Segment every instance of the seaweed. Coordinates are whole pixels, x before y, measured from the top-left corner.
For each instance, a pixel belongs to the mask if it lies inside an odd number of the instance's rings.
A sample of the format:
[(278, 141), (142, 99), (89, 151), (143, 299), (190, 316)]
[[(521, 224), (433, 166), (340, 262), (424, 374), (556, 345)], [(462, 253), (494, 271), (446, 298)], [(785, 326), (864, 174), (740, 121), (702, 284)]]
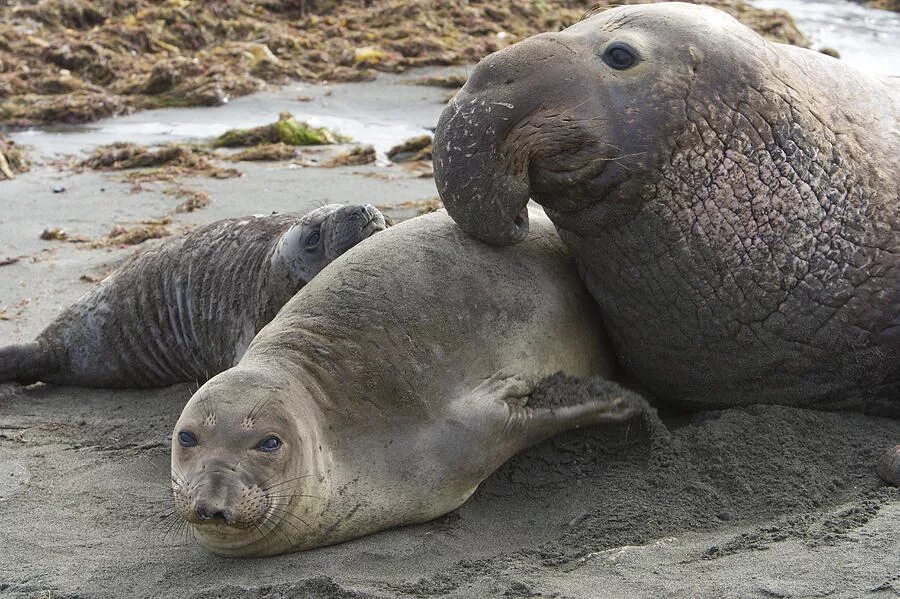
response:
[(326, 167), (353, 166), (357, 166), (372, 163), (376, 161), (376, 152), (373, 146), (368, 145), (366, 146), (357, 146), (346, 152), (341, 153), (324, 162), (321, 166)]
[(100, 170), (118, 171), (122, 170), (143, 169), (127, 175), (127, 179), (133, 182), (172, 180), (184, 175), (204, 175), (215, 178), (227, 178), (241, 176), (240, 171), (218, 167), (210, 161), (210, 151), (200, 147), (181, 144), (170, 144), (154, 150), (135, 144), (123, 142), (117, 142), (96, 148), (88, 158), (79, 163), (79, 166)]
[(279, 115), (279, 119), (274, 123), (250, 129), (234, 129), (227, 131), (211, 142), (213, 148), (258, 146), (265, 144), (283, 144), (291, 146), (320, 145), (334, 144), (350, 141), (347, 137), (335, 133), (324, 127), (314, 127), (306, 123), (297, 121), (290, 113), (284, 112)]
[(264, 143), (260, 145), (253, 146), (229, 156), (228, 159), (234, 161), (278, 161), (289, 160), (295, 158), (297, 154), (295, 146), (288, 145), (282, 142), (276, 143)]
[[(536, 33), (558, 30), (579, 20), (596, 2), (592, 0), (473, 0), (469, 2), (423, 2), (416, 0), (279, 1), (267, 0), (252, 3), (131, 0), (44, 0), (26, 3), (0, 3), (0, 120), (11, 125), (84, 122), (152, 107), (218, 105), (271, 84), (278, 85), (293, 81), (359, 81), (374, 78), (378, 71), (398, 72), (415, 66), (472, 64), (488, 54)], [(724, 9), (772, 40), (808, 45), (786, 12), (757, 9), (741, 0), (710, 0), (703, 2)], [(898, 0), (874, 0), (895, 6)], [(622, 2), (600, 4), (605, 8)]]
[(402, 143), (393, 147), (387, 151), (387, 157), (394, 162), (414, 162), (432, 159), (432, 137), (427, 134), (408, 139)]
[(12, 179), (18, 174), (29, 171), (30, 165), (22, 149), (11, 140), (7, 140), (0, 134), (0, 181), (7, 179)]

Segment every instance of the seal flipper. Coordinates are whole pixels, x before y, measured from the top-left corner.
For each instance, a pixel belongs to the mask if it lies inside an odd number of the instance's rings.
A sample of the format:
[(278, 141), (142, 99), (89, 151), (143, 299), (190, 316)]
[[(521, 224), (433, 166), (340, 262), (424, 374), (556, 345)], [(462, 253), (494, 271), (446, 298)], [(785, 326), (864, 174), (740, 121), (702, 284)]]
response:
[(605, 397), (585, 399), (576, 396), (556, 398), (552, 405), (534, 405), (530, 398), (537, 386), (537, 382), (502, 369), (490, 377), (475, 389), (472, 398), (491, 399), (500, 409), (500, 416), (503, 421), (503, 435), (514, 443), (516, 452), (531, 446), (567, 430), (607, 423), (615, 423), (627, 421), (648, 411), (649, 407), (644, 399), (632, 393), (625, 392)]
[(31, 384), (42, 380), (44, 376), (55, 373), (59, 368), (58, 364), (52, 352), (37, 342), (0, 347), (0, 383), (15, 382), (25, 385)]

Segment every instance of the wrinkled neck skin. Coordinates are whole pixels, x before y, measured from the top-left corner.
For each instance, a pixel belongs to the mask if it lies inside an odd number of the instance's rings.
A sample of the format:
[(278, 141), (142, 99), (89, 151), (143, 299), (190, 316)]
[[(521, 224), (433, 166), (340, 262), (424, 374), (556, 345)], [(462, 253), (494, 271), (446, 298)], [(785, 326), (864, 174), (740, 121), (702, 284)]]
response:
[[(685, 98), (686, 125), (671, 136), (663, 158), (638, 189), (618, 189), (572, 214), (548, 206), (547, 212), (578, 261), (591, 292), (598, 301), (625, 366), (656, 392), (689, 401), (795, 402), (837, 407), (853, 404), (861, 394), (886, 399), (900, 376), (885, 355), (900, 359), (896, 329), (900, 308), (900, 272), (886, 263), (898, 247), (898, 204), (876, 196), (873, 189), (890, 189), (888, 177), (896, 178), (898, 141), (878, 140), (895, 115), (891, 102), (862, 111), (872, 122), (863, 124), (833, 107), (860, 101), (845, 96), (854, 79), (821, 82), (816, 88), (832, 90), (829, 96), (815, 94), (795, 73), (818, 73), (805, 54), (787, 48), (764, 77), (741, 89), (717, 88), (705, 81), (687, 86)], [(620, 206), (618, 218), (601, 217), (599, 226), (593, 216), (611, 204)]]
[[(626, 369), (659, 397), (703, 405), (768, 402), (835, 407), (881, 396), (887, 405), (900, 384), (900, 274), (896, 257), (900, 248), (900, 203), (882, 195), (884, 189), (896, 195), (898, 171), (897, 86), (853, 71), (818, 53), (770, 43), (731, 21), (727, 44), (711, 35), (693, 39), (690, 23), (658, 32), (629, 25), (642, 22), (644, 11), (684, 11), (675, 4), (617, 8), (559, 33), (539, 35), (484, 59), (441, 118), (435, 140), (435, 179), (449, 213), (467, 232), (495, 244), (516, 243), (522, 235), (512, 218), (530, 198), (542, 204), (576, 259)], [(647, 59), (632, 71), (611, 71), (595, 60), (600, 48), (613, 39), (628, 41)]]

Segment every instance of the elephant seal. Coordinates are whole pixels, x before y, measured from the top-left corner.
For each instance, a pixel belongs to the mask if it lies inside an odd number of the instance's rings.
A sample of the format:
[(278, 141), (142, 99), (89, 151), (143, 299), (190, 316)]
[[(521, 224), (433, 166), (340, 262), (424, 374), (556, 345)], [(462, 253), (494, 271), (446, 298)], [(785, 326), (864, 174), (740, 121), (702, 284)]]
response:
[(560, 32), (538, 35), (483, 59), (441, 116), (434, 142), (435, 179), (448, 212), (464, 230), (492, 244), (516, 244), (529, 228), (524, 208), (530, 198), (543, 205), (573, 255), (600, 310), (621, 364), (647, 391), (692, 409), (764, 403), (900, 414), (900, 133), (897, 122), (900, 80), (866, 75), (820, 53), (768, 41), (717, 9), (681, 3), (615, 7)]
[(210, 379), (188, 402), (173, 431), (172, 482), (176, 507), (200, 543), (217, 554), (237, 556), (271, 555), (331, 544), (394, 526), (427, 521), (460, 506), (489, 474), (517, 451), (566, 429), (624, 419), (639, 411), (634, 399), (544, 407), (529, 406), (526, 398), (538, 378), (562, 370), (574, 375), (609, 374), (612, 363), (593, 302), (579, 277), (569, 254), (546, 218), (535, 215), (529, 235), (518, 248), (496, 248), (467, 237), (443, 211), (398, 224), (342, 256), (295, 296), (257, 336), (238, 365)]
[(344, 251), (386, 226), (383, 215), (371, 205), (326, 205), (306, 215), (290, 214), (220, 220), (135, 257), (61, 313), (33, 342), (0, 348), (0, 382), (41, 382), (96, 387), (160, 387), (187, 381), (201, 382), (235, 364), (256, 334), (301, 287)]

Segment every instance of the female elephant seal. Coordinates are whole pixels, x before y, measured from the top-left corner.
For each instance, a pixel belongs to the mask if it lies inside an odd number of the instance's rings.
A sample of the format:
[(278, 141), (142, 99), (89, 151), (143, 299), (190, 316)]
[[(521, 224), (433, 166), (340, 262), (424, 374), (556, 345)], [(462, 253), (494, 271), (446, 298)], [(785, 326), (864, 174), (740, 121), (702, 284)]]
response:
[(134, 258), (61, 313), (32, 343), (0, 348), (0, 382), (15, 381), (26, 384), (38, 381), (94, 387), (160, 387), (186, 381), (203, 381), (236, 363), (254, 336), (302, 286), (344, 251), (385, 227), (383, 215), (371, 205), (343, 206), (330, 204), (305, 215), (291, 214), (223, 220), (203, 227)]
[(465, 236), (443, 211), (397, 225), (344, 255), (296, 295), (255, 339), (238, 365), (209, 380), (188, 402), (173, 432), (172, 479), (176, 506), (202, 544), (217, 554), (247, 556), (269, 555), (334, 543), (392, 526), (429, 520), (462, 505), (484, 478), (517, 451), (561, 431), (598, 422), (620, 420), (638, 412), (634, 402), (619, 400), (546, 408), (528, 406), (526, 398), (537, 378), (561, 370), (576, 375), (609, 373), (610, 362), (593, 303), (549, 221), (538, 216), (527, 238), (516, 248), (495, 248)]
[(521, 211), (530, 197), (542, 205), (576, 258), (625, 369), (657, 396), (699, 407), (770, 403), (829, 408), (845, 407), (900, 414), (900, 134), (897, 123), (900, 80), (868, 76), (820, 53), (766, 41), (718, 9), (679, 3), (618, 7), (587, 19), (563, 31), (536, 36), (483, 59), (441, 117), (434, 144), (436, 182), (449, 214), (468, 232), (491, 243), (508, 244), (521, 240), (529, 224)]

